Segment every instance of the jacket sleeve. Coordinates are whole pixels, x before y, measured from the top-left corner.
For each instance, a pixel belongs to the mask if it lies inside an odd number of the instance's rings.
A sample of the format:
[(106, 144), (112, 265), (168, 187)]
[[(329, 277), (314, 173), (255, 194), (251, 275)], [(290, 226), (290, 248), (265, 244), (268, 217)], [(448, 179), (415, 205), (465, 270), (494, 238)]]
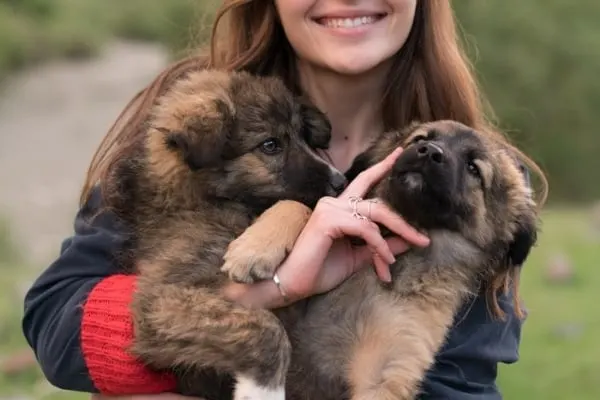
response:
[(457, 314), (454, 325), (449, 333), (447, 341), (436, 358), (436, 362), (427, 375), (422, 388), (421, 400), (501, 400), (502, 396), (496, 385), (498, 363), (513, 363), (518, 361), (522, 322), (515, 315), (511, 300), (506, 296), (500, 297), (499, 303), (506, 314), (506, 319), (502, 321), (492, 319), (487, 309), (485, 298), (481, 295), (464, 306), (462, 311)]
[(91, 221), (87, 218), (97, 211), (102, 199), (97, 189), (88, 203), (78, 211), (74, 224), (74, 234), (63, 242), (59, 256), (35, 281), (25, 296), (22, 326), (25, 337), (35, 354), (46, 379), (55, 386), (67, 390), (113, 394), (147, 394), (174, 391), (175, 383), (173, 376), (151, 372), (126, 352), (133, 335), (132, 322), (129, 305), (135, 286), (135, 277), (120, 274), (113, 255), (127, 244), (115, 216), (105, 211)]

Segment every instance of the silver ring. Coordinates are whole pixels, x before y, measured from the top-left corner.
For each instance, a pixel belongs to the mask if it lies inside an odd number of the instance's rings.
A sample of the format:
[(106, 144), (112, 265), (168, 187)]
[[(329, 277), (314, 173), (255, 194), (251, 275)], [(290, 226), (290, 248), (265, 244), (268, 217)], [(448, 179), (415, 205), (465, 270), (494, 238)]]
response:
[(284, 289), (277, 273), (275, 273), (272, 278), (273, 281), (278, 289), (280, 293), (280, 294), (284, 300), (284, 301), (288, 302), (289, 300), (287, 293)]
[(352, 197), (349, 197), (349, 203), (352, 209), (352, 216), (355, 218), (363, 220), (368, 220), (368, 218), (359, 213), (357, 207), (359, 202), (364, 200), (360, 197), (354, 196), (350, 196)]
[(368, 215), (367, 219), (371, 220), (371, 205), (374, 203), (379, 203), (378, 199), (369, 199), (368, 202)]

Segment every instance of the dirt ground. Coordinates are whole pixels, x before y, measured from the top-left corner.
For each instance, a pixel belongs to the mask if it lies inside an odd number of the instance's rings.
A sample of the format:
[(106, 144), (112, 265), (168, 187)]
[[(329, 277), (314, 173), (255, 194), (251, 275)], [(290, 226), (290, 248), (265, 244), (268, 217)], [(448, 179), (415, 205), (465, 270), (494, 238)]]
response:
[(165, 52), (158, 46), (135, 43), (114, 43), (108, 47), (101, 57), (83, 62), (54, 62), (31, 69), (15, 76), (0, 90), (0, 217), (7, 219), (13, 241), (32, 266), (42, 267), (58, 255), (61, 240), (72, 232), (72, 221), (77, 208), (78, 194), (89, 162), (96, 147), (120, 111), (131, 97), (157, 74), (167, 61)]

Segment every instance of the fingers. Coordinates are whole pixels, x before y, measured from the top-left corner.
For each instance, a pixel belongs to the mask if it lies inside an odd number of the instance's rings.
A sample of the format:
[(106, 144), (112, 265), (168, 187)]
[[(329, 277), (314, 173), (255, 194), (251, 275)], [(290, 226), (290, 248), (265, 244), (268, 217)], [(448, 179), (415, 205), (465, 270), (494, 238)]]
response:
[[(374, 269), (379, 279), (385, 282), (390, 282), (391, 280), (390, 264), (383, 260), (379, 254), (375, 252), (368, 246), (363, 246), (355, 249), (356, 255), (356, 260), (355, 267), (353, 272), (364, 266), (365, 262), (372, 261)], [(385, 240), (392, 254), (398, 255), (408, 250), (410, 246), (402, 239), (398, 237), (393, 237), (385, 239)]]
[(361, 237), (372, 252), (380, 255), (383, 261), (390, 263), (394, 262), (395, 258), (390, 249), (386, 241), (382, 236), (378, 226), (370, 220), (354, 215), (346, 200), (342, 199), (335, 199), (331, 198), (320, 201), (317, 205), (305, 229), (309, 228), (315, 232), (323, 233), (330, 238), (331, 241), (347, 236)]
[(419, 247), (424, 247), (429, 245), (431, 239), (419, 232), (413, 227), (406, 222), (403, 218), (391, 209), (384, 203), (377, 199), (366, 199), (356, 203), (356, 211), (361, 215), (373, 221), (378, 222), (384, 225), (393, 232), (408, 242)]
[(390, 171), (393, 166), (395, 161), (402, 151), (402, 147), (397, 149), (380, 162), (362, 172), (351, 182), (340, 196), (341, 197), (352, 197), (350, 196), (360, 197), (364, 196), (369, 190), (374, 183), (380, 180)]
[(355, 218), (348, 219), (346, 224), (342, 227), (344, 235), (349, 236), (361, 237), (366, 242), (366, 246), (372, 254), (378, 254), (381, 261), (390, 264), (395, 261), (395, 256), (391, 251), (386, 241), (382, 236), (377, 225), (369, 221)]
[(355, 255), (355, 262), (353, 267), (352, 272), (353, 273), (360, 269), (364, 267), (369, 260), (373, 263), (374, 269), (379, 279), (386, 282), (390, 282), (391, 280), (390, 264), (383, 260), (379, 254), (375, 252), (368, 246), (361, 246), (354, 249)]
[(403, 253), (407, 251), (410, 247), (407, 242), (403, 239), (399, 237), (394, 236), (394, 237), (385, 238), (391, 251), (394, 255), (398, 255)]
[(373, 256), (374, 269), (379, 279), (385, 282), (391, 282), (392, 278), (390, 268), (390, 264), (383, 261), (379, 255), (375, 253)]

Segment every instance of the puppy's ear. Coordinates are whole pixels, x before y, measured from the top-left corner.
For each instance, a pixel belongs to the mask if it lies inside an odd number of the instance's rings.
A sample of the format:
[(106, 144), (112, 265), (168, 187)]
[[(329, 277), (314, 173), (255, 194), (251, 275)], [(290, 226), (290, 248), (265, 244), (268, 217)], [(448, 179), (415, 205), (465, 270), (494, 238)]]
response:
[(508, 264), (512, 266), (522, 266), (528, 257), (531, 250), (537, 242), (537, 225), (534, 217), (529, 216), (523, 217), (517, 222), (519, 227), (513, 238), (513, 240), (509, 245), (507, 255)]
[(185, 163), (193, 170), (198, 170), (204, 168), (209, 168), (218, 166), (223, 162), (225, 154), (225, 148), (228, 142), (230, 135), (232, 117), (224, 104), (217, 103), (217, 112), (204, 115), (199, 119), (189, 125), (187, 131), (182, 131), (170, 132), (166, 134), (166, 141), (167, 147), (180, 153)]
[(314, 106), (305, 101), (301, 101), (300, 109), (303, 125), (303, 130), (302, 134), (304, 139), (310, 147), (318, 149), (328, 149), (331, 136), (331, 125), (326, 115), (319, 110)]
[(373, 161), (371, 156), (368, 152), (364, 152), (357, 156), (348, 170), (345, 174), (348, 181), (352, 181), (363, 171), (367, 169), (373, 165)]
[(196, 170), (218, 166), (221, 160), (220, 155), (222, 154), (225, 141), (221, 135), (211, 134), (202, 135), (196, 132), (171, 132), (166, 137), (166, 143), (169, 148), (180, 153), (184, 161), (192, 170)]

